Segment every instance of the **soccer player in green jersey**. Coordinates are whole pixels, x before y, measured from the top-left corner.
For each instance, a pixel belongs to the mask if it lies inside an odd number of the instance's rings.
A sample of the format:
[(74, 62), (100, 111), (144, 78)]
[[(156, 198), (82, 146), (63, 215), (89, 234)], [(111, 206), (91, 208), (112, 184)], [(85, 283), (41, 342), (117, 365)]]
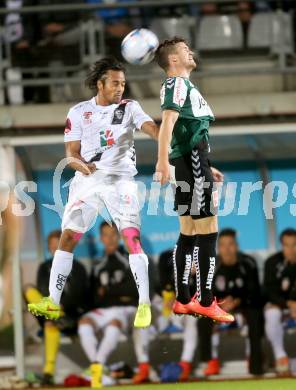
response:
[[(173, 309), (176, 314), (186, 314), (206, 316), (221, 322), (234, 322), (233, 316), (221, 309), (212, 293), (212, 282), (215, 268), (216, 246), (218, 227), (216, 211), (218, 204), (218, 193), (213, 182), (223, 180), (222, 172), (210, 167), (208, 158), (209, 148), (209, 140), (208, 131), (210, 123), (214, 120), (214, 116), (209, 106), (196, 87), (189, 79), (191, 73), (197, 66), (192, 52), (183, 38), (173, 38), (160, 44), (156, 53), (156, 61), (165, 72), (167, 77), (162, 86), (161, 93), (162, 122), (159, 135), (158, 160), (156, 167), (156, 178), (163, 184), (169, 181), (173, 182), (175, 193), (175, 209), (179, 215), (180, 227), (180, 235), (174, 250), (174, 259), (176, 298)], [(195, 262), (197, 285), (197, 291), (194, 297), (190, 297), (189, 286), (189, 279), (192, 262)]]

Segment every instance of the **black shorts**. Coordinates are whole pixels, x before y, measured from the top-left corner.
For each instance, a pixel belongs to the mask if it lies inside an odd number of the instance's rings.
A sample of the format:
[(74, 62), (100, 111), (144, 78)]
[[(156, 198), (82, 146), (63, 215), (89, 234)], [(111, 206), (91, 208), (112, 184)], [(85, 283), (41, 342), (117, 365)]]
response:
[(174, 210), (181, 216), (191, 215), (193, 219), (198, 219), (213, 216), (217, 214), (218, 198), (218, 193), (213, 178), (208, 157), (208, 143), (206, 140), (202, 140), (189, 154), (170, 160), (170, 164), (175, 167), (175, 183), (173, 186), (175, 201)]

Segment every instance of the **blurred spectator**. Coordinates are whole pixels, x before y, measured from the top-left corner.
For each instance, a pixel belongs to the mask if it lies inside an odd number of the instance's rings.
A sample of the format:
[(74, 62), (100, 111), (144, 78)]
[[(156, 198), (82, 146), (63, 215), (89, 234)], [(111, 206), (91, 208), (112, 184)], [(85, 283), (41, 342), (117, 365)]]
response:
[[(112, 352), (117, 347), (121, 333), (132, 329), (135, 346), (136, 355), (139, 365), (139, 370), (137, 375), (133, 379), (135, 383), (139, 383), (147, 381), (149, 377), (149, 358), (148, 354), (149, 334), (147, 329), (134, 329), (132, 325), (138, 303), (138, 292), (129, 266), (128, 255), (119, 244), (120, 238), (118, 231), (115, 225), (110, 226), (107, 222), (103, 222), (100, 227), (100, 239), (104, 246), (104, 256), (93, 267), (91, 281), (92, 310), (83, 316), (79, 323), (79, 333), (81, 344), (88, 359), (91, 364), (90, 371), (99, 377), (103, 366)], [(96, 335), (99, 330), (103, 336), (99, 343)]]
[[(34, 46), (36, 42), (36, 37), (38, 34), (36, 20), (36, 16), (28, 14), (22, 14), (18, 12), (18, 9), (24, 6), (30, 6), (34, 5), (34, 0), (0, 0), (0, 8), (6, 8), (13, 11), (0, 17), (0, 26), (3, 25), (4, 29), (4, 40), (10, 48), (9, 53), (5, 53), (11, 61), (12, 67), (6, 70), (5, 76), (8, 81), (13, 80), (21, 80), (27, 76), (22, 74), (20, 68), (26, 68), (35, 66), (34, 50)], [(34, 100), (35, 89), (31, 87), (11, 86), (7, 88), (7, 99), (10, 104), (21, 104), (27, 101)]]
[[(74, 259), (71, 273), (66, 283), (62, 297), (61, 304), (64, 314), (60, 319), (54, 322), (45, 320), (42, 318), (37, 318), (44, 331), (45, 355), (45, 364), (43, 370), (43, 375), (42, 384), (53, 384), (56, 363), (60, 340), (61, 333), (68, 335), (75, 335), (77, 331), (77, 325), (79, 317), (87, 310), (88, 298), (88, 279), (86, 271), (83, 265)], [(44, 296), (48, 296), (48, 291), (49, 279), (53, 256), (58, 247), (61, 231), (57, 230), (51, 232), (48, 237), (48, 249), (52, 257), (39, 265), (37, 276), (37, 287), (30, 286), (25, 289), (25, 295), (27, 302), (39, 301)]]
[(14, 257), (18, 250), (19, 232), (20, 228), (19, 223), (19, 219), (13, 214), (13, 205), (16, 201), (13, 189), (15, 183), (14, 176), (14, 156), (12, 148), (0, 146), (0, 329), (4, 328), (10, 325), (12, 320), (11, 314), (12, 304), (12, 265)]
[(264, 292), (266, 301), (265, 312), (265, 327), (266, 335), (270, 342), (272, 347), (276, 364), (276, 370), (280, 373), (285, 373), (289, 371), (289, 362), (287, 354), (284, 347), (284, 336), (283, 321), (284, 317), (291, 318), (296, 326), (296, 230), (292, 228), (285, 230), (281, 233), (280, 238), (282, 248), (281, 251), (268, 258), (265, 263), (264, 278)]
[[(130, 16), (134, 16), (138, 15), (138, 11), (136, 9), (120, 8), (120, 2), (126, 2), (126, 0), (114, 0), (112, 3), (118, 3), (118, 8), (100, 9), (95, 12), (96, 17), (100, 20), (104, 20), (105, 25), (107, 54), (111, 54), (118, 58), (122, 58), (121, 55), (121, 42), (124, 37), (133, 29), (133, 25)], [(103, 3), (110, 4), (110, 0), (85, 0), (86, 3), (94, 4), (99, 3), (99, 4)], [(129, 2), (134, 2), (137, 0), (127, 0)]]
[[(249, 370), (251, 374), (258, 375), (263, 374), (262, 362), (261, 339), (263, 334), (262, 323), (262, 308), (258, 272), (255, 260), (251, 257), (239, 251), (235, 230), (229, 229), (225, 229), (220, 232), (218, 240), (218, 251), (217, 264), (213, 284), (214, 294), (221, 303), (221, 306), (225, 311), (235, 314), (237, 327), (246, 323), (248, 328), (249, 346), (246, 357), (249, 361)], [(202, 318), (200, 326), (200, 338), (204, 349), (208, 348), (206, 344), (209, 338), (208, 333), (211, 327), (213, 331), (211, 358), (205, 371), (205, 375), (209, 375), (218, 374), (220, 369), (220, 363), (218, 359), (219, 335), (220, 331), (233, 328), (232, 323), (228, 326), (223, 324), (215, 326), (212, 322)]]
[(218, 6), (214, 3), (205, 3), (201, 5), (201, 11), (202, 15), (216, 15), (218, 12)]
[[(185, 316), (180, 319), (172, 313), (172, 307), (175, 300), (174, 279), (173, 250), (169, 250), (162, 253), (159, 258), (158, 267), (160, 288), (160, 292), (162, 299), (162, 312), (158, 322), (160, 331), (167, 332), (167, 333), (175, 331), (183, 331), (183, 346), (179, 364), (181, 368), (181, 373), (179, 377), (179, 381), (186, 381), (188, 380), (192, 370), (192, 363), (194, 358), (197, 342), (197, 318), (189, 316)], [(195, 276), (196, 272), (193, 265), (192, 272), (192, 277), (190, 278), (190, 282), (192, 297), (196, 291), (196, 278)]]
[[(79, 19), (82, 19), (81, 15), (77, 11), (67, 12), (59, 12), (41, 12), (39, 15), (39, 19), (41, 34), (40, 38), (42, 45), (49, 44), (47, 45), (62, 46), (78, 45), (80, 32), (79, 27)], [(62, 3), (58, 0), (39, 0), (40, 5), (59, 5)], [(62, 5), (67, 4), (71, 5), (76, 4), (81, 4), (81, 0), (64, 0)]]
[(244, 48), (248, 47), (247, 46), (247, 42), (248, 30), (250, 22), (252, 18), (252, 8), (253, 8), (251, 3), (247, 1), (240, 1), (238, 4), (238, 11), (237, 11), (239, 19), (241, 20), (243, 30), (244, 44)]

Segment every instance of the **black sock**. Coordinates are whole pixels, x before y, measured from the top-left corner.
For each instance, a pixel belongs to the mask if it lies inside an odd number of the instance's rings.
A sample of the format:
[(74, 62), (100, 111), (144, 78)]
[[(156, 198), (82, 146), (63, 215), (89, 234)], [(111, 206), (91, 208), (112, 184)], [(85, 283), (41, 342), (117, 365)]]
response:
[(180, 233), (180, 235), (174, 250), (174, 271), (175, 279), (176, 299), (180, 302), (184, 304), (188, 303), (191, 299), (189, 287), (189, 280), (191, 272), (193, 250), (196, 240), (196, 236), (190, 236)]
[[(202, 306), (210, 306), (213, 300), (212, 285), (213, 276), (214, 276), (216, 257), (216, 244), (218, 233), (210, 233), (212, 234), (197, 235), (196, 245), (199, 247), (198, 255), (198, 259), (200, 280), (200, 292), (199, 299)], [(197, 285), (199, 284), (197, 281)]]

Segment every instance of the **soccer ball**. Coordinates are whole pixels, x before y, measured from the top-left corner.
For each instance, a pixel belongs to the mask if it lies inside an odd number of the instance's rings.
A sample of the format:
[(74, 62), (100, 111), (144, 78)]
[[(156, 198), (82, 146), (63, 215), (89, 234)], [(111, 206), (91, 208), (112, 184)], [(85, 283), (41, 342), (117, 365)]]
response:
[(140, 29), (136, 29), (129, 33), (123, 40), (121, 46), (121, 51), (123, 56), (126, 61), (132, 64), (144, 65), (152, 61), (154, 57), (154, 54), (159, 44), (157, 36), (151, 31), (147, 29), (142, 28)]

